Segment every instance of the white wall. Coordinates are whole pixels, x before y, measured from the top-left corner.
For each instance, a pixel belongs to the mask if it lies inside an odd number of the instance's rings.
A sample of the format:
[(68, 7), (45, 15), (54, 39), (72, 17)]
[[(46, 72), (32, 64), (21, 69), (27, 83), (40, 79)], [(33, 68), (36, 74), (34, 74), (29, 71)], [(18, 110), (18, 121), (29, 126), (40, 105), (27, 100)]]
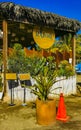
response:
[[(65, 80), (62, 80), (58, 82), (57, 82), (52, 86), (51, 91), (53, 93), (48, 96), (53, 97), (54, 97), (59, 95), (61, 92), (65, 95), (76, 94), (76, 76), (72, 76), (72, 77), (67, 78), (69, 79), (65, 79), (63, 78), (65, 77), (57, 78), (59, 81), (59, 79), (63, 79)], [(21, 87), (19, 82), (19, 86), (15, 87), (14, 90), (14, 99), (21, 100), (23, 103), (24, 95), (24, 88)], [(33, 101), (37, 98), (36, 97), (32, 92), (31, 94), (31, 90), (28, 88), (26, 88), (26, 101)], [(9, 97), (10, 95), (11, 97), (11, 88), (10, 90), (8, 86)], [(31, 78), (31, 82), (33, 85), (35, 81), (32, 79)], [(2, 95), (0, 92), (0, 98), (1, 100), (1, 95)], [(54, 89), (56, 88), (58, 88), (58, 89)], [(60, 88), (57, 87), (62, 87)]]
[[(58, 82), (57, 82), (52, 86), (51, 91), (53, 94), (48, 95), (52, 97), (59, 95), (61, 92), (65, 95), (76, 94), (76, 76), (72, 76), (72, 77), (67, 78), (69, 79), (62, 80)], [(23, 88), (19, 85), (18, 87), (14, 88), (14, 98), (17, 99), (22, 100), (23, 102), (24, 94), (24, 88)], [(32, 94), (30, 89), (28, 88), (26, 88), (26, 101), (32, 101), (36, 99), (36, 96), (33, 94)], [(34, 84), (34, 80), (31, 79), (32, 84)], [(54, 88), (57, 88), (60, 87), (62, 88), (56, 89), (54, 91)], [(59, 78), (56, 79), (63, 79), (63, 77)], [(10, 94), (10, 89), (9, 91), (9, 96)]]

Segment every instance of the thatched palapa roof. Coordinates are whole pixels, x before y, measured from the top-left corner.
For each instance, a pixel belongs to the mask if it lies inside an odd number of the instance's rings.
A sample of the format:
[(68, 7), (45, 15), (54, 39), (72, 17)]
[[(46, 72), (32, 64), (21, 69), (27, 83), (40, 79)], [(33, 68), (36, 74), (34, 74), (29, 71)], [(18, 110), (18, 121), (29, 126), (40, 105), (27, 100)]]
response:
[(77, 20), (71, 19), (64, 17), (48, 12), (42, 11), (37, 9), (25, 7), (20, 5), (16, 5), (15, 3), (9, 2), (1, 2), (0, 5), (0, 19), (13, 20), (13, 21), (24, 22), (28, 22), (33, 24), (42, 26), (51, 27), (57, 30), (67, 31), (68, 32), (72, 32), (76, 33), (79, 29), (80, 31), (81, 26), (81, 23)]

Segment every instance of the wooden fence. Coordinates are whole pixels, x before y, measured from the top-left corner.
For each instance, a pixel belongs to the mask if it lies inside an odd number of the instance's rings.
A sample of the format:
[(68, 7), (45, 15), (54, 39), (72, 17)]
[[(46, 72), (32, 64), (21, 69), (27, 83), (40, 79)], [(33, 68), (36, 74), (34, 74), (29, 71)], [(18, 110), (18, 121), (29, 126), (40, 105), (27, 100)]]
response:
[[(43, 57), (53, 56), (54, 58), (54, 62), (55, 60), (58, 67), (58, 64), (61, 62), (59, 61), (65, 60), (69, 61), (70, 58), (72, 58), (72, 51), (67, 52), (65, 51), (61, 52), (58, 50), (57, 50), (54, 52), (44, 50), (38, 51), (34, 50), (36, 49), (30, 50), (25, 47), (24, 46), (24, 51), (26, 56), (29, 57), (34, 57), (35, 56), (40, 57), (45, 56)], [(9, 48), (8, 51), (8, 55), (12, 53), (12, 48)]]
[(44, 50), (38, 51), (37, 51), (33, 49), (34, 50), (29, 50), (26, 48), (24, 48), (25, 54), (25, 55), (30, 57), (35, 56), (40, 57), (45, 56), (43, 57), (53, 56), (55, 61), (56, 61), (57, 65), (58, 65), (60, 61), (65, 60), (69, 61), (69, 58), (72, 58), (72, 51), (67, 52), (65, 51), (61, 52), (57, 50), (54, 52)]

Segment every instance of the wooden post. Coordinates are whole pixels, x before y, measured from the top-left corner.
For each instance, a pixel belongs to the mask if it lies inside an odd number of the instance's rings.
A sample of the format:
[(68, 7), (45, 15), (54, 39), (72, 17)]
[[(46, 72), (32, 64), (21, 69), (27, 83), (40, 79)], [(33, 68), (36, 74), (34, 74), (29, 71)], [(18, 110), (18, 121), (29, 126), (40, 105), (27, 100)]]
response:
[(7, 94), (7, 90), (6, 79), (7, 65), (7, 48), (8, 44), (7, 41), (8, 43), (7, 30), (7, 21), (3, 20), (3, 65), (4, 71), (3, 69), (4, 73), (3, 71), (4, 83), (4, 98)]
[(76, 44), (75, 35), (73, 35), (72, 38), (72, 65), (75, 66), (76, 58), (75, 52)]
[(66, 54), (65, 49), (62, 54), (63, 56), (63, 60), (66, 60), (65, 52)]
[(55, 53), (56, 57), (55, 55), (56, 64), (57, 69), (58, 68), (59, 60), (58, 54), (58, 50), (56, 50), (56, 55)]

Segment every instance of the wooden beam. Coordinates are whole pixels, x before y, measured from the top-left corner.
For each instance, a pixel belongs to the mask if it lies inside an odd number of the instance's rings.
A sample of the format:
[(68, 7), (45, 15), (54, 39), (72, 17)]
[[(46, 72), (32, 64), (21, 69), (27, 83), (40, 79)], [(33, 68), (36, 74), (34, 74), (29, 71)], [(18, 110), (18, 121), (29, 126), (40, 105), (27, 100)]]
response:
[(4, 95), (6, 95), (7, 91), (6, 79), (7, 65), (7, 57), (8, 43), (8, 37), (7, 32), (8, 34), (7, 29), (7, 21), (3, 20), (3, 64), (4, 70), (2, 71), (4, 71), (3, 75), (4, 79)]
[(73, 35), (72, 38), (72, 65), (75, 66), (76, 60), (76, 54), (75, 56), (76, 52), (75, 54), (76, 44), (75, 35)]

